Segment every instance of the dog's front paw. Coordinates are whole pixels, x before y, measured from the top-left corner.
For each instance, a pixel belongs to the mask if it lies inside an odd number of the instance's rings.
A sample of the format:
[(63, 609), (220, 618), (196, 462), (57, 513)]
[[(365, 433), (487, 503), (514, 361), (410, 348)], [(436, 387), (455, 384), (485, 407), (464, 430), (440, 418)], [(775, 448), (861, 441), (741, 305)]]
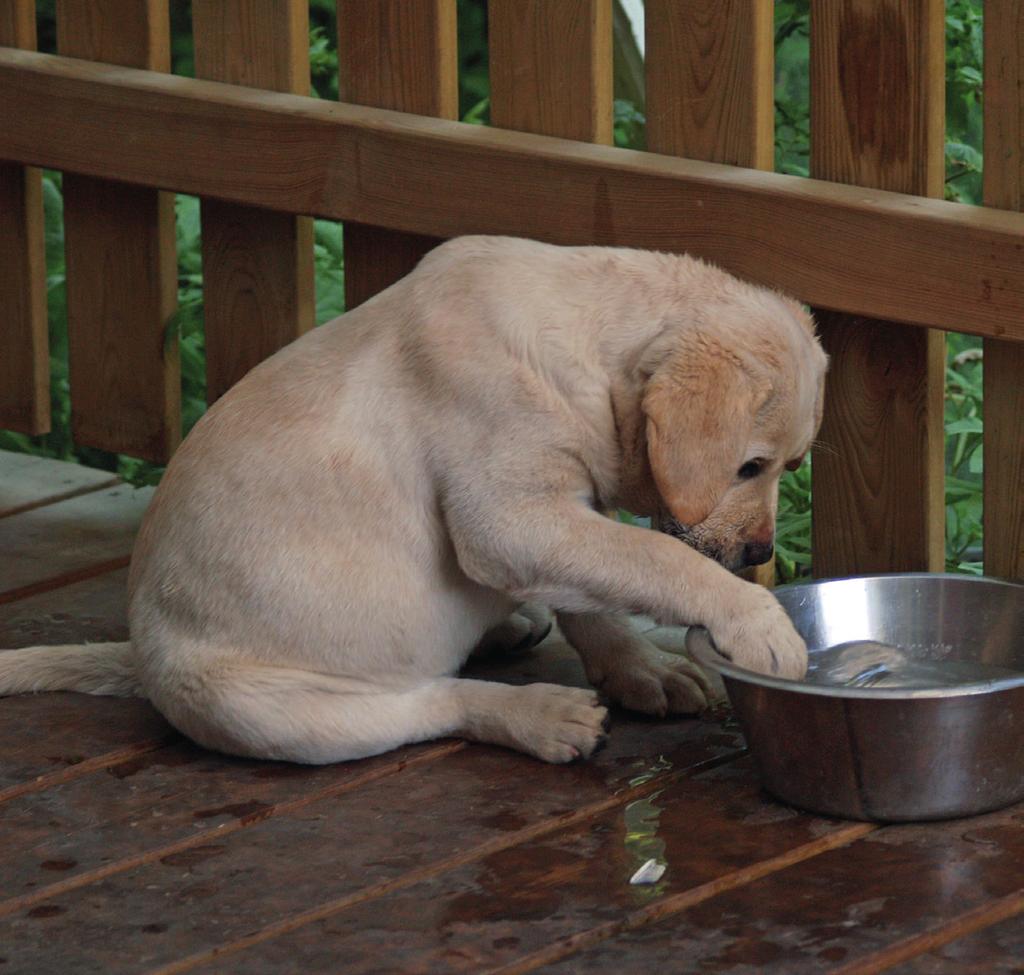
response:
[(769, 590), (751, 583), (742, 583), (743, 589), (736, 594), (739, 598), (726, 603), (720, 618), (707, 626), (719, 652), (738, 665), (759, 673), (798, 680), (804, 676), (807, 670), (808, 656), (805, 642), (797, 632), (779, 602)]
[(697, 665), (685, 658), (647, 645), (636, 647), (634, 652), (603, 660), (603, 672), (594, 675), (595, 684), (609, 700), (630, 710), (661, 717), (671, 714), (695, 714), (704, 709), (714, 694), (706, 676)]

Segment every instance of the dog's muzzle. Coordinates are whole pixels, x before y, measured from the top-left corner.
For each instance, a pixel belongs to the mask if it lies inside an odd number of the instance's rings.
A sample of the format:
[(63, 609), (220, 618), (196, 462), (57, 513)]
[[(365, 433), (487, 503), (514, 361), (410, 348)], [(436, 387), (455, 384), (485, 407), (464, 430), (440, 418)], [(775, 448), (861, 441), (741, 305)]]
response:
[(662, 513), (658, 523), (659, 529), (664, 533), (680, 540), (707, 557), (717, 562), (730, 571), (735, 572), (747, 567), (763, 564), (769, 561), (774, 553), (773, 542), (753, 541), (726, 549), (719, 540), (705, 535), (699, 528), (685, 525)]
[(698, 530), (690, 526), (685, 525), (664, 514), (658, 519), (658, 527), (660, 531), (685, 543), (707, 557), (724, 564), (722, 547), (717, 542), (707, 538)]

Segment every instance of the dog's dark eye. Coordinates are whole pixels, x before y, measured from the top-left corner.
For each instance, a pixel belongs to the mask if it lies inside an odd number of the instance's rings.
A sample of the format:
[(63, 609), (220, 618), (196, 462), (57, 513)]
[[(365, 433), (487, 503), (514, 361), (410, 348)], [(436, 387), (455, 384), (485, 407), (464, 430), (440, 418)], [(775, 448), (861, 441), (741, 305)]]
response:
[(763, 471), (764, 463), (761, 459), (756, 459), (747, 462), (741, 466), (737, 473), (737, 477), (742, 480), (748, 480), (756, 477)]

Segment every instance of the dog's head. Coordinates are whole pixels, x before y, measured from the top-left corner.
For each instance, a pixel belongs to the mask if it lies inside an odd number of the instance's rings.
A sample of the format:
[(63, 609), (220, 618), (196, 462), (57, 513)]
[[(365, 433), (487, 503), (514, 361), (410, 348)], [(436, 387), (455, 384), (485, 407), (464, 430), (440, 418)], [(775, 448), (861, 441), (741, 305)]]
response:
[(822, 418), (824, 379), (827, 359), (815, 336), (812, 320), (799, 303), (762, 291), (755, 300), (708, 309), (700, 326), (681, 331), (647, 381), (641, 406), (646, 420), (647, 457), (662, 507), (661, 528), (732, 570), (767, 562), (773, 552), (778, 483), (783, 470), (797, 467), (809, 448)]

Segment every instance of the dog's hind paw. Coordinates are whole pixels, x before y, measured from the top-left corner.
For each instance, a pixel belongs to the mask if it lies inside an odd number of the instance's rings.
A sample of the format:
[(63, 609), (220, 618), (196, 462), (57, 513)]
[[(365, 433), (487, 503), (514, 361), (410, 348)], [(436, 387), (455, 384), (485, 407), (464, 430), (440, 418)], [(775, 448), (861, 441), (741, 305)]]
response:
[(553, 624), (553, 618), (550, 612), (544, 607), (528, 604), (523, 606), (485, 634), (473, 651), (473, 657), (480, 659), (523, 653), (541, 643), (551, 631)]
[(503, 735), (494, 737), (497, 741), (551, 763), (564, 763), (587, 758), (604, 748), (610, 723), (607, 709), (600, 704), (595, 691), (542, 683), (535, 683), (513, 689), (518, 692), (511, 710), (504, 715), (506, 725)]

